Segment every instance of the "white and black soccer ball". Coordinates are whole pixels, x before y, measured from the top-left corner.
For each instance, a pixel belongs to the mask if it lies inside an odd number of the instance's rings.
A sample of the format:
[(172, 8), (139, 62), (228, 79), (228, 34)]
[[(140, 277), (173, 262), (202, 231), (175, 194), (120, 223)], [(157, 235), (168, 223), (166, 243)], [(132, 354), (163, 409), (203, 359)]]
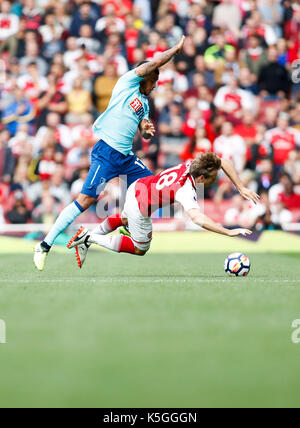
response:
[(228, 256), (225, 260), (224, 267), (226, 273), (231, 276), (244, 276), (248, 275), (251, 266), (249, 258), (245, 255), (241, 253), (233, 253)]

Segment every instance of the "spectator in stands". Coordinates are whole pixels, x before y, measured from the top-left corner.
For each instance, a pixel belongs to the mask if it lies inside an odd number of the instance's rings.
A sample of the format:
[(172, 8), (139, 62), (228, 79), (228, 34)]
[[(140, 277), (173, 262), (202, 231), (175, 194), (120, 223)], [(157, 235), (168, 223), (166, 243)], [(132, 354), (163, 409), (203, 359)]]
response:
[(93, 29), (90, 25), (86, 24), (85, 24), (80, 27), (79, 33), (79, 37), (77, 41), (78, 46), (85, 46), (86, 50), (91, 53), (95, 54), (99, 53), (101, 44), (98, 40), (93, 37)]
[(44, 45), (43, 54), (44, 58), (51, 59), (55, 54), (55, 53), (63, 51), (63, 42), (61, 38), (64, 31), (64, 28), (59, 22), (56, 18), (54, 11), (49, 10), (44, 17), (44, 24), (38, 29), (42, 37)]
[(222, 3), (215, 7), (214, 9), (212, 21), (213, 25), (217, 27), (223, 27), (230, 30), (237, 37), (239, 34), (239, 30), (242, 20), (242, 15), (239, 7), (230, 0), (223, 0)]
[(278, 56), (278, 63), (286, 67), (289, 62), (289, 57), (288, 53), (287, 44), (286, 40), (281, 38), (282, 39), (279, 39), (277, 44)]
[(197, 54), (203, 56), (205, 52), (209, 46), (209, 44), (207, 40), (208, 36), (208, 34), (205, 29), (201, 27), (197, 27), (195, 31), (191, 34), (193, 38), (194, 43), (196, 48)]
[(151, 23), (152, 19), (152, 11), (151, 4), (149, 4), (154, 2), (149, 2), (146, 0), (134, 0), (134, 3), (135, 9), (139, 9), (141, 13), (141, 20), (149, 25)]
[(6, 213), (6, 217), (9, 222), (13, 224), (24, 224), (28, 222), (31, 218), (31, 214), (25, 203), (23, 193), (20, 191), (16, 191), (14, 196), (15, 200), (12, 208)]
[(37, 107), (40, 113), (38, 119), (38, 127), (45, 125), (47, 116), (49, 112), (55, 112), (61, 115), (61, 117), (66, 113), (68, 106), (65, 97), (58, 89), (58, 81), (57, 77), (53, 74), (48, 74), (48, 80), (49, 86), (46, 91), (42, 92), (37, 103)]
[(266, 132), (265, 136), (266, 142), (269, 146), (273, 154), (274, 163), (277, 170), (281, 170), (288, 157), (290, 152), (300, 146), (300, 132), (293, 128), (289, 126), (289, 116), (285, 113), (281, 113), (277, 121), (277, 127), (270, 130)]
[(285, 39), (293, 44), (294, 42), (298, 40), (298, 38), (300, 31), (300, 9), (299, 5), (295, 4), (295, 9), (294, 7), (291, 11), (291, 16), (289, 20), (285, 23), (284, 31)]
[(36, 1), (34, 0), (23, 0), (23, 4), (22, 15), (26, 20), (27, 25), (26, 23), (28, 29), (35, 31), (40, 27), (42, 20), (42, 14), (43, 14), (42, 10), (38, 7), (36, 7)]
[(209, 35), (212, 27), (212, 25), (210, 17), (211, 14), (205, 13), (205, 6), (209, 6), (205, 3), (207, 2), (196, 1), (192, 1), (188, 8), (188, 9), (185, 13), (186, 16), (190, 19), (194, 20), (196, 23), (198, 27), (203, 27), (206, 31)]
[(286, 173), (285, 173), (281, 175), (281, 183), (283, 187), (283, 191), (282, 192), (278, 194), (278, 201), (281, 202), (284, 207), (290, 211), (292, 211), (300, 208), (300, 194), (295, 193), (294, 184), (291, 177)]
[(250, 92), (251, 93), (256, 96), (259, 92), (259, 88), (258, 88), (256, 76), (252, 74), (251, 73), (249, 69), (245, 67), (243, 67), (239, 69), (239, 84), (240, 88)]
[(249, 39), (248, 46), (242, 57), (242, 59), (245, 64), (254, 75), (258, 77), (262, 68), (268, 64), (268, 59), (266, 50), (261, 46), (261, 39), (258, 35), (254, 34)]
[(41, 181), (50, 179), (54, 173), (57, 165), (57, 161), (55, 149), (55, 146), (49, 144), (43, 149), (39, 159), (37, 161), (34, 173)]
[(164, 135), (170, 133), (171, 131), (171, 123), (172, 117), (176, 116), (180, 116), (183, 120), (184, 118), (184, 114), (182, 104), (181, 102), (175, 100), (168, 104), (162, 109), (159, 120), (158, 125), (158, 129), (160, 133), (160, 135)]
[(293, 106), (293, 108), (290, 113), (291, 119), (291, 125), (300, 131), (300, 101)]
[(68, 205), (71, 201), (71, 198), (68, 185), (67, 184), (64, 177), (65, 175), (64, 170), (64, 166), (60, 163), (56, 163), (56, 166), (54, 172), (50, 178), (50, 180), (49, 185), (50, 183), (49, 191), (52, 196), (64, 206)]
[(46, 134), (50, 133), (55, 137), (55, 142), (62, 146), (63, 149), (67, 150), (71, 148), (73, 144), (72, 135), (70, 129), (66, 125), (61, 123), (60, 116), (57, 112), (49, 112), (46, 117), (46, 122), (45, 126), (40, 127), (36, 135), (35, 140), (35, 144), (34, 151), (36, 155), (44, 146)]
[(214, 101), (215, 106), (217, 107), (220, 112), (224, 113), (226, 118), (233, 123), (236, 124), (240, 123), (242, 116), (242, 110), (246, 110), (255, 111), (255, 101), (254, 97), (250, 92), (243, 90), (238, 87), (238, 80), (232, 76), (228, 84), (220, 88), (217, 92)]
[(28, 178), (28, 167), (27, 163), (25, 159), (19, 158), (19, 159), (16, 166), (14, 174), (13, 179), (10, 185), (10, 190), (11, 192), (15, 192), (16, 190), (20, 190), (21, 192), (26, 194), (27, 191), (30, 184)]
[(276, 96), (281, 98), (288, 94), (290, 90), (291, 86), (291, 82), (289, 74), (286, 68), (278, 63), (278, 52), (276, 47), (273, 46), (268, 49), (268, 56), (269, 64), (263, 67), (259, 74), (258, 83), (261, 94), (264, 98), (271, 96)]
[(278, 37), (281, 37), (282, 33), (282, 29), (281, 24), (283, 16), (283, 6), (278, 1), (272, 0), (258, 0), (258, 10), (264, 23), (271, 26), (275, 32)]
[(15, 135), (18, 130), (19, 125), (22, 123), (28, 123), (32, 125), (35, 117), (35, 113), (34, 108), (32, 104), (24, 95), (24, 94), (20, 88), (16, 87), (13, 92), (14, 97), (12, 103), (5, 108), (2, 113), (2, 121), (5, 125), (6, 129), (12, 134), (10, 135)]
[(0, 8), (0, 46), (3, 41), (4, 41), (18, 32), (19, 26), (19, 19), (17, 15), (13, 13), (11, 13), (11, 2), (7, 0), (3, 0), (1, 3)]
[(268, 46), (274, 46), (277, 42), (277, 37), (275, 32), (273, 28), (269, 25), (264, 23), (259, 12), (255, 8), (251, 13), (249, 17), (246, 21), (246, 25), (242, 29), (242, 38), (246, 41), (249, 37), (253, 35), (257, 35), (263, 39), (264, 43)]
[(165, 49), (164, 43), (164, 39), (163, 39), (158, 31), (150, 31), (149, 33), (147, 42), (143, 45), (143, 48), (145, 52), (145, 60), (151, 60), (156, 52), (163, 52)]
[(222, 32), (218, 32), (215, 38), (215, 44), (208, 48), (205, 52), (204, 58), (207, 68), (215, 71), (220, 65), (223, 66), (226, 61), (226, 54), (235, 50), (234, 46), (227, 44), (224, 36)]
[(76, 37), (72, 36), (71, 36), (67, 38), (66, 43), (66, 49), (63, 55), (63, 62), (66, 68), (70, 69), (71, 70), (77, 69), (78, 60), (82, 57), (82, 50), (80, 46), (78, 46), (77, 39)]
[(92, 101), (90, 92), (83, 88), (83, 84), (82, 79), (79, 77), (74, 80), (73, 89), (68, 93), (66, 98), (68, 105), (68, 113), (65, 119), (68, 124), (78, 124), (82, 122), (82, 119), (85, 114), (92, 110)]
[(184, 146), (188, 141), (187, 136), (183, 134), (182, 130), (183, 122), (181, 116), (172, 116), (171, 119), (170, 128), (170, 132), (160, 137), (160, 152), (161, 156), (159, 160), (160, 167), (165, 169), (180, 163), (180, 156), (182, 152)]
[(176, 65), (177, 70), (184, 73), (189, 73), (193, 70), (194, 66), (194, 59), (196, 55), (197, 51), (192, 36), (187, 36), (189, 37), (186, 37), (185, 43), (181, 52), (176, 56), (174, 60)]
[(218, 184), (216, 190), (215, 188), (215, 193), (213, 197), (214, 202), (219, 205), (224, 201), (230, 201), (236, 193), (236, 190), (227, 176), (225, 176), (218, 180)]
[(125, 24), (123, 19), (119, 18), (116, 14), (116, 9), (114, 5), (110, 3), (108, 3), (105, 9), (102, 17), (98, 19), (96, 23), (93, 27), (98, 34), (101, 40), (105, 40), (105, 39), (110, 33), (115, 32), (124, 33), (125, 29)]
[(89, 169), (87, 168), (82, 168), (79, 172), (79, 178), (73, 182), (70, 191), (72, 200), (75, 200), (78, 196), (80, 193), (82, 189), (82, 187), (86, 179)]
[(25, 159), (28, 164), (32, 158), (35, 139), (35, 137), (29, 135), (29, 127), (27, 123), (21, 123), (18, 128), (18, 130), (14, 137), (10, 138), (9, 143), (9, 147), (12, 152), (12, 154), (16, 161), (21, 158)]
[(12, 152), (8, 144), (10, 138), (10, 134), (8, 130), (3, 130), (1, 131), (0, 132), (0, 183), (3, 182), (10, 182), (13, 175), (13, 173), (15, 165), (15, 160), (13, 156)]
[(101, 113), (107, 108), (113, 89), (118, 80), (117, 70), (115, 62), (107, 62), (106, 66), (105, 64), (103, 75), (96, 78), (94, 86), (94, 91), (96, 98), (96, 107), (98, 112)]
[(164, 26), (164, 27), (162, 35), (164, 39), (166, 39), (167, 42), (169, 47), (174, 46), (178, 40), (182, 37), (183, 33), (183, 31), (181, 27), (177, 25), (176, 26), (175, 18), (175, 14), (173, 13), (168, 13), (162, 18)]
[(17, 85), (34, 104), (38, 98), (39, 98), (40, 94), (48, 89), (48, 82), (46, 77), (40, 75), (36, 62), (32, 62), (28, 64), (26, 73), (20, 75), (20, 76), (17, 80)]
[[(88, 25), (95, 29), (95, 27), (97, 20), (94, 14), (92, 6), (89, 2), (85, 1), (80, 4), (77, 12), (75, 12), (74, 16), (71, 23), (70, 30), (70, 34), (73, 36), (77, 37), (79, 36), (80, 28), (82, 25)], [(96, 7), (96, 5), (93, 6)]]
[[(63, 2), (57, 1), (56, 1), (53, 7), (54, 13), (57, 21), (64, 29), (64, 35), (67, 33), (70, 27), (71, 23), (71, 17), (67, 12), (67, 4)], [(96, 4), (95, 7), (97, 8)]]
[(87, 113), (82, 116), (82, 118), (81, 123), (73, 127), (72, 132), (71, 138), (73, 146), (74, 145), (76, 145), (78, 141), (82, 140), (86, 141), (87, 145), (87, 147), (91, 147), (97, 142), (97, 138), (95, 136), (93, 132), (92, 127), (94, 120), (93, 116), (92, 115)]
[(262, 121), (266, 127), (267, 129), (271, 129), (275, 127), (276, 127), (277, 120), (278, 116), (278, 109), (274, 107), (270, 106), (268, 108), (267, 106), (264, 112), (264, 116)]
[(234, 135), (233, 130), (233, 125), (229, 122), (225, 122), (222, 127), (222, 132), (220, 136), (214, 141), (214, 150), (216, 154), (225, 159), (232, 161), (237, 171), (241, 172), (244, 168), (246, 164), (246, 144), (243, 138), (238, 135)]
[(244, 227), (250, 228), (254, 225), (254, 220), (256, 220), (256, 215), (254, 219), (252, 214), (250, 217), (251, 209), (248, 202), (243, 199), (240, 195), (235, 195), (232, 199), (232, 206), (225, 212), (224, 221), (225, 225), (229, 227), (243, 226)]
[(127, 13), (125, 17), (125, 23), (126, 27), (124, 37), (125, 38), (126, 52), (127, 60), (130, 66), (132, 66), (135, 62), (134, 52), (137, 47), (139, 32), (137, 28), (135, 27), (134, 22), (134, 18), (132, 13)]
[(20, 19), (18, 28), (17, 32), (14, 33), (0, 42), (0, 54), (3, 52), (8, 51), (9, 55), (10, 58), (17, 57), (19, 58), (24, 55), (25, 51), (25, 35), (26, 23), (25, 19)]
[(216, 86), (215, 76), (214, 75), (214, 71), (209, 69), (210, 68), (206, 67), (205, 59), (203, 55), (197, 55), (195, 58), (194, 65), (194, 69), (188, 76), (190, 81), (195, 73), (200, 73), (202, 74), (205, 81), (205, 85), (211, 90), (214, 90)]
[(39, 47), (37, 42), (35, 41), (31, 41), (26, 43), (25, 52), (25, 56), (23, 56), (20, 60), (21, 71), (26, 72), (26, 67), (31, 63), (36, 63), (38, 68), (39, 72), (40, 75), (45, 76), (47, 72), (48, 68), (48, 65), (46, 61), (39, 54)]
[(257, 142), (258, 130), (255, 124), (255, 115), (249, 110), (243, 110), (242, 123), (234, 127), (234, 133), (242, 137), (247, 145), (247, 151), (246, 158), (247, 156), (248, 168), (255, 169), (258, 152), (259, 148)]
[(184, 162), (190, 159), (195, 159), (199, 154), (208, 152), (213, 151), (213, 146), (209, 139), (207, 137), (207, 133), (205, 128), (203, 127), (198, 127), (196, 130), (195, 135), (192, 139), (191, 142), (187, 143), (183, 150), (181, 154), (181, 158)]
[(115, 63), (117, 67), (117, 74), (120, 76), (124, 74), (128, 71), (128, 65), (125, 56), (126, 49), (121, 40), (120, 34), (115, 32), (116, 33), (111, 34), (108, 36), (103, 55), (106, 61)]
[(258, 194), (260, 194), (264, 191), (268, 191), (276, 182), (275, 178), (273, 164), (270, 158), (265, 158), (263, 159), (262, 159), (258, 168), (257, 185), (258, 183)]
[(299, 180), (300, 166), (300, 151), (296, 150), (294, 150), (289, 152), (288, 158), (284, 165), (284, 171), (288, 173), (292, 178), (295, 184), (299, 185), (300, 184)]
[(59, 213), (59, 209), (57, 200), (46, 190), (42, 195), (40, 202), (33, 211), (32, 215), (35, 222), (41, 224), (47, 225), (50, 229), (57, 216)]

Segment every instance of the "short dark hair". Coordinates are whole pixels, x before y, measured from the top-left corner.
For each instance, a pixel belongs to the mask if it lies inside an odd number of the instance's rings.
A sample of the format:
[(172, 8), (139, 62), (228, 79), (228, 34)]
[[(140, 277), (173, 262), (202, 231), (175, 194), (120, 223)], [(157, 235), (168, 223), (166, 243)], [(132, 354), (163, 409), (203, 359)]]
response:
[[(137, 68), (142, 65), (150, 62), (145, 60), (141, 62), (135, 67)], [(153, 72), (157, 74), (158, 77), (159, 75), (159, 68), (156, 68)]]
[(286, 177), (291, 182), (293, 182), (293, 180), (291, 176), (287, 171), (283, 170), (279, 175), (279, 179)]
[(209, 152), (202, 154), (193, 161), (190, 168), (190, 174), (194, 177), (192, 178), (197, 178), (203, 175), (205, 179), (209, 178), (216, 172), (221, 168), (221, 160), (216, 154)]

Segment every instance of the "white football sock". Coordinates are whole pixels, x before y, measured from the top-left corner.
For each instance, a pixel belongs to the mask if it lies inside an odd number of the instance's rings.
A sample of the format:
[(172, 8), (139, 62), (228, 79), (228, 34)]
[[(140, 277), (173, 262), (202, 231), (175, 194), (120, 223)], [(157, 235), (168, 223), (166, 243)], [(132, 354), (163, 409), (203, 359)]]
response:
[(106, 236), (98, 234), (92, 233), (89, 238), (88, 243), (93, 243), (113, 251), (118, 252), (119, 252), (120, 249), (122, 236), (120, 235)]

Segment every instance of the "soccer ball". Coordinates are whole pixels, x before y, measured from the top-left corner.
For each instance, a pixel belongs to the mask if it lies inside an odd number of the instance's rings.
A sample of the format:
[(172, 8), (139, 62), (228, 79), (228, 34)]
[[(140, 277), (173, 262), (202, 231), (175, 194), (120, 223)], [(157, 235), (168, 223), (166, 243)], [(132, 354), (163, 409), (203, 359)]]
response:
[(228, 256), (225, 260), (224, 267), (226, 273), (231, 276), (245, 276), (249, 273), (250, 269), (250, 261), (248, 257), (241, 253), (233, 253)]

